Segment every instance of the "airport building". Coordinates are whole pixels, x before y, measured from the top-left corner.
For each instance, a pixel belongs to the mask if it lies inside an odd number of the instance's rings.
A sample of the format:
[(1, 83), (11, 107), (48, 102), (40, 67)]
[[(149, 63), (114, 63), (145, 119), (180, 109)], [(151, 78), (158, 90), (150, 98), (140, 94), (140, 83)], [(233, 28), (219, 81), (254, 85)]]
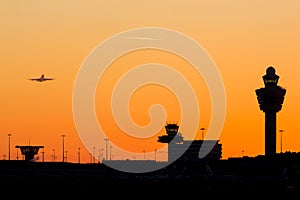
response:
[(184, 137), (178, 132), (179, 126), (176, 124), (167, 124), (165, 127), (166, 131), (166, 135), (159, 136), (158, 138), (158, 142), (164, 143), (168, 143), (168, 161), (173, 161), (177, 160), (182, 161), (196, 161), (200, 160), (199, 155), (200, 150), (202, 146), (208, 149), (201, 149), (205, 152), (209, 153), (204, 157), (201, 159), (216, 159), (218, 160), (222, 158), (222, 144), (218, 142), (220, 141), (218, 140), (184, 140)]

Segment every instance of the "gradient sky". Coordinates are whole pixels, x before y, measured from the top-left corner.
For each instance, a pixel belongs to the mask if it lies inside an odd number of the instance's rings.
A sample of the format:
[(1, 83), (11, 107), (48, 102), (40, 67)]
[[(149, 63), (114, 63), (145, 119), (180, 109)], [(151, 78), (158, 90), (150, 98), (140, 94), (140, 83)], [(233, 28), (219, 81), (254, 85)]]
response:
[[(263, 86), (262, 76), (268, 66), (273, 66), (280, 77), (279, 84), (288, 90), (282, 110), (277, 115), (277, 129), (283, 129), (283, 151), (300, 151), (299, 103), (300, 67), (300, 2), (296, 0), (249, 1), (231, 0), (226, 1), (210, 0), (172, 0), (90, 1), (59, 1), (43, 2), (35, 0), (21, 1), (10, 0), (0, 2), (0, 41), (0, 86), (1, 90), (0, 107), (0, 160), (8, 157), (8, 134), (11, 133), (11, 159), (16, 159), (17, 153), (14, 145), (45, 145), (45, 160), (50, 161), (54, 148), (58, 159), (62, 161), (62, 134), (65, 134), (65, 146), (68, 161), (77, 162), (77, 151), (81, 147), (81, 162), (90, 162), (90, 156), (78, 136), (72, 114), (72, 96), (74, 81), (83, 61), (96, 46), (111, 36), (123, 31), (144, 27), (159, 27), (171, 29), (182, 33), (194, 39), (206, 50), (216, 64), (224, 82), (227, 100), (227, 111), (224, 127), (219, 139), (223, 146), (223, 158), (239, 156), (244, 155), (253, 156), (264, 153), (264, 113), (259, 109), (254, 90)], [(201, 109), (201, 119), (198, 126), (207, 128), (210, 120), (210, 98), (203, 80), (192, 71), (188, 63), (172, 54), (151, 50), (145, 50), (131, 53), (116, 60), (99, 84), (95, 98), (98, 120), (105, 130), (113, 130), (109, 137), (121, 147), (138, 152), (151, 151), (162, 146), (156, 143), (156, 136), (164, 132), (157, 133), (152, 139), (138, 143), (119, 133), (108, 109), (105, 105), (109, 105), (108, 97), (115, 82), (127, 70), (138, 65), (150, 62), (162, 63), (182, 71), (197, 91)], [(158, 86), (151, 85), (137, 91), (132, 97), (130, 108), (134, 121), (140, 125), (149, 124), (148, 109), (153, 103), (161, 103), (168, 112), (168, 121), (173, 122), (180, 121), (180, 109), (177, 101), (171, 93)], [(57, 80), (42, 83), (32, 82), (26, 78), (39, 77), (42, 73)], [(103, 140), (95, 150), (97, 159), (104, 144)], [(112, 153), (114, 159), (125, 159), (126, 157)], [(280, 152), (280, 136), (277, 140), (277, 151)]]

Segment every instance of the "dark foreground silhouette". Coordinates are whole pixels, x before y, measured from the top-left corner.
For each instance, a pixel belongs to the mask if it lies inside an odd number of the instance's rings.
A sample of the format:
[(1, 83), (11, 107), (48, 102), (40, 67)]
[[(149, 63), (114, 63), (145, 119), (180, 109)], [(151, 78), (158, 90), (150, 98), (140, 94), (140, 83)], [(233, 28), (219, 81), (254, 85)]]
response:
[(192, 196), (197, 193), (214, 195), (245, 192), (251, 194), (259, 193), (284, 194), (289, 194), (300, 193), (300, 157), (299, 153), (285, 153), (270, 157), (260, 156), (254, 157), (232, 158), (225, 160), (202, 160), (191, 162), (182, 161), (173, 163), (162, 169), (153, 172), (143, 173), (128, 173), (115, 170), (99, 163), (95, 164), (83, 164), (60, 162), (33, 162), (21, 160), (4, 160), (0, 161), (0, 185), (1, 191), (16, 194), (31, 195), (37, 192), (49, 195), (56, 195), (61, 194), (76, 195), (81, 194), (90, 195), (94, 194), (103, 195), (138, 195), (142, 194), (148, 196), (152, 195), (185, 196)]

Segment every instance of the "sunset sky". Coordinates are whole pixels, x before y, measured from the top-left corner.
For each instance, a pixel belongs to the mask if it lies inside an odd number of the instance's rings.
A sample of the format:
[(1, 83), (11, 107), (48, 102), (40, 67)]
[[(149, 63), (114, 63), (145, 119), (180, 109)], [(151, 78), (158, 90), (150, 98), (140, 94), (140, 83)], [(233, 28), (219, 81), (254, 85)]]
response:
[[(226, 116), (223, 129), (219, 139), (223, 146), (223, 158), (235, 157), (243, 155), (254, 156), (264, 154), (264, 113), (259, 110), (255, 90), (264, 86), (262, 79), (267, 67), (273, 66), (280, 77), (279, 85), (287, 89), (282, 111), (277, 114), (277, 152), (280, 152), (279, 128), (283, 130), (283, 151), (300, 152), (300, 128), (299, 123), (300, 103), (300, 2), (296, 0), (241, 1), (237, 0), (220, 1), (216, 0), (164, 0), (98, 1), (94, 0), (88, 1), (53, 1), (45, 2), (34, 0), (20, 1), (12, 0), (0, 2), (0, 67), (0, 87), (1, 91), (0, 106), (0, 159), (8, 159), (8, 134), (12, 134), (10, 138), (11, 150), (11, 159), (16, 159), (17, 153), (16, 145), (44, 145), (45, 161), (51, 161), (54, 150), (58, 161), (62, 160), (62, 134), (66, 135), (64, 139), (67, 161), (77, 162), (78, 148), (80, 148), (81, 162), (90, 162), (91, 157), (80, 138), (73, 118), (72, 103), (73, 87), (78, 73), (84, 61), (95, 47), (112, 36), (121, 32), (137, 28), (150, 27), (158, 27), (170, 29), (191, 37), (204, 48), (216, 65), (223, 80), (226, 93)], [(165, 132), (163, 128), (151, 138), (140, 140), (129, 137), (116, 126), (109, 106), (111, 94), (114, 86), (121, 76), (129, 70), (140, 65), (150, 63), (160, 63), (176, 69), (188, 80), (195, 90), (199, 102), (200, 112), (199, 130), (196, 139), (201, 139), (200, 127), (209, 128), (211, 112), (210, 96), (202, 76), (197, 75), (190, 64), (180, 57), (164, 51), (146, 49), (129, 53), (115, 60), (109, 67), (100, 81), (95, 96), (95, 108), (99, 123), (112, 143), (127, 150), (142, 153), (137, 159), (143, 159), (143, 151), (151, 152), (164, 146), (156, 142), (158, 136)], [(162, 104), (167, 112), (167, 122), (180, 122), (180, 106), (174, 95), (165, 88), (155, 85), (147, 85), (134, 93), (130, 101), (129, 109), (135, 122), (141, 126), (149, 124), (148, 110), (154, 104)], [(99, 141), (95, 147), (96, 160), (105, 150), (105, 141)], [(55, 80), (41, 83), (28, 80), (42, 75), (55, 78)], [(112, 159), (133, 159), (117, 153), (112, 149)], [(158, 155), (158, 159), (164, 160), (166, 155)], [(186, 140), (189, 134), (183, 132)], [(155, 158), (149, 154), (146, 159)]]

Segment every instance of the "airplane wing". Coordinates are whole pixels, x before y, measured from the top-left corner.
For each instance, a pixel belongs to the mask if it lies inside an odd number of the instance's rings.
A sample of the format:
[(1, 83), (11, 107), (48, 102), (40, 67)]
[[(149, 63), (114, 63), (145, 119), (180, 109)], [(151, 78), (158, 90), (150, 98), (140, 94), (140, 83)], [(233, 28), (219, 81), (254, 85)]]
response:
[(43, 78), (44, 81), (49, 80), (54, 80), (56, 78)]
[(40, 81), (40, 79), (38, 78), (28, 78), (28, 80), (35, 81)]
[(39, 78), (28, 78), (28, 80), (34, 81), (41, 82), (49, 80), (53, 80), (56, 78), (49, 78), (41, 77)]

